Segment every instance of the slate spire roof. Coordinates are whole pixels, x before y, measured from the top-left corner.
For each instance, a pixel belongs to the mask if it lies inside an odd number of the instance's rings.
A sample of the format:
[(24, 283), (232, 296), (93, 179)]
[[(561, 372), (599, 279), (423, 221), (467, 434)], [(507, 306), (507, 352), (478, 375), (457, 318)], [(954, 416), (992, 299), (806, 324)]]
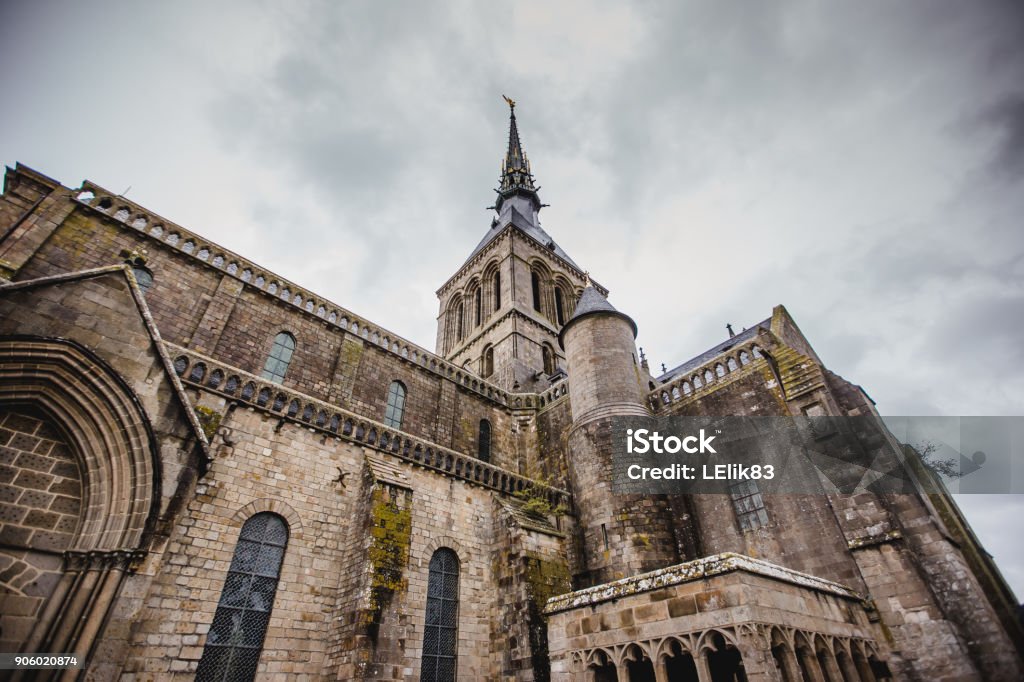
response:
[(532, 194), (539, 208), (540, 201), (530, 168), (529, 161), (523, 149), (518, 130), (515, 114), (515, 102), (505, 97), (510, 107), (510, 120), (508, 146), (499, 177), (500, 185), (498, 190), (499, 198), (496, 208), (500, 211), (502, 200), (515, 193), (525, 193)]
[(467, 259), (467, 263), (481, 251), (507, 226), (511, 224), (581, 272), (580, 268), (541, 227), (538, 214), (543, 205), (538, 194), (540, 187), (536, 185), (520, 137), (515, 112), (515, 101), (504, 97), (510, 108), (510, 118), (507, 150), (502, 162), (496, 201), (492, 209), (499, 213), (489, 230)]

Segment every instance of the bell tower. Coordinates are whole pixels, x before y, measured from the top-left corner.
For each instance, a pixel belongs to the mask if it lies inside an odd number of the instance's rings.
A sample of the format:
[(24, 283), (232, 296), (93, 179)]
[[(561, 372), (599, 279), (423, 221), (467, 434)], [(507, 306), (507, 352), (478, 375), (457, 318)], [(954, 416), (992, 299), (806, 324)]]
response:
[(519, 133), (514, 101), (505, 97), (510, 110), (508, 142), (501, 167), (491, 223), (485, 235), (458, 271), (436, 292), (440, 301), (436, 353), (509, 391), (541, 391), (564, 377), (565, 355), (558, 342), (559, 331), (571, 317), (586, 281), (586, 274), (539, 224), (543, 205)]

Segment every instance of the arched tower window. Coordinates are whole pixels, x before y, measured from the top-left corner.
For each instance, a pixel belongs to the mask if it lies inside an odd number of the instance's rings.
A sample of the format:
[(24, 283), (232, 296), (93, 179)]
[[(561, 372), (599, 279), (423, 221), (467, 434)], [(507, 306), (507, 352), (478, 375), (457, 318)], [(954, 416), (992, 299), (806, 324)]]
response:
[(440, 548), (434, 552), (429, 565), (429, 571), (420, 682), (453, 682), (456, 678), (459, 594), (459, 560), (454, 551), (447, 548)]
[(548, 375), (553, 374), (555, 370), (554, 353), (551, 347), (547, 344), (543, 344), (542, 348), (544, 373)]
[(491, 438), (491, 427), (490, 422), (486, 419), (481, 419), (479, 424), (478, 447), (478, 458), (485, 462), (490, 462)]
[(406, 390), (404, 385), (398, 381), (394, 381), (389, 385), (384, 423), (394, 428), (401, 428), (403, 419), (406, 396)]
[(474, 293), (474, 325), (479, 327), (482, 322), (482, 288), (478, 287)]
[(288, 527), (283, 518), (270, 512), (263, 512), (250, 517), (243, 526), (199, 664), (195, 679), (200, 682), (213, 682), (254, 679), (272, 609), (288, 538)]
[(555, 303), (557, 324), (560, 326), (564, 325), (565, 321), (564, 306), (564, 299), (562, 289), (561, 287), (555, 287)]
[(267, 359), (261, 377), (277, 383), (282, 382), (291, 361), (295, 347), (295, 339), (289, 332), (280, 332), (275, 338), (269, 355)]
[(456, 339), (459, 341), (463, 340), (465, 334), (464, 323), (464, 308), (462, 303), (460, 300), (455, 309), (456, 320), (455, 318)]
[(493, 277), (493, 294), (494, 298), (493, 302), (494, 306), (494, 311), (497, 312), (501, 307), (501, 279), (500, 272), (496, 271)]
[(481, 377), (485, 378), (490, 377), (494, 371), (494, 350), (492, 345), (485, 348), (482, 359)]
[(540, 280), (538, 273), (535, 271), (531, 271), (531, 281), (532, 291), (533, 307), (535, 311), (540, 312), (541, 310), (541, 303)]

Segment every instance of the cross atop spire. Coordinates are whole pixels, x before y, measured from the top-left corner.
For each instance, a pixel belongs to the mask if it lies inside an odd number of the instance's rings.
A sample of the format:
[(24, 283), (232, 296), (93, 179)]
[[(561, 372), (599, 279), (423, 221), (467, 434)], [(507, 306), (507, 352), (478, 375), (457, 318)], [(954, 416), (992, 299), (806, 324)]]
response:
[(541, 203), (537, 193), (538, 188), (535, 184), (531, 171), (529, 161), (523, 149), (518, 130), (515, 112), (516, 102), (503, 94), (503, 98), (510, 107), (510, 115), (509, 134), (507, 150), (501, 166), (500, 185), (496, 191), (499, 195), (495, 207), (500, 213), (502, 205), (510, 198), (518, 195), (526, 198), (532, 206), (532, 210), (528, 214), (539, 210)]

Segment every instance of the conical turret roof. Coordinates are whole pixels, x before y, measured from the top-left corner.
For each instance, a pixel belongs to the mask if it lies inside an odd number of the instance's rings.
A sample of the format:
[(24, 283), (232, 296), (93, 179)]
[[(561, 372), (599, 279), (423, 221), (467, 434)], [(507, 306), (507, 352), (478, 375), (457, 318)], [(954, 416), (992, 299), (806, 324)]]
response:
[(632, 328), (634, 339), (638, 333), (638, 329), (634, 320), (627, 315), (619, 311), (590, 283), (588, 277), (588, 284), (582, 293), (572, 316), (565, 324), (559, 332), (559, 344), (564, 348), (564, 336), (569, 327), (582, 318), (597, 314), (611, 314), (620, 317), (629, 323)]

